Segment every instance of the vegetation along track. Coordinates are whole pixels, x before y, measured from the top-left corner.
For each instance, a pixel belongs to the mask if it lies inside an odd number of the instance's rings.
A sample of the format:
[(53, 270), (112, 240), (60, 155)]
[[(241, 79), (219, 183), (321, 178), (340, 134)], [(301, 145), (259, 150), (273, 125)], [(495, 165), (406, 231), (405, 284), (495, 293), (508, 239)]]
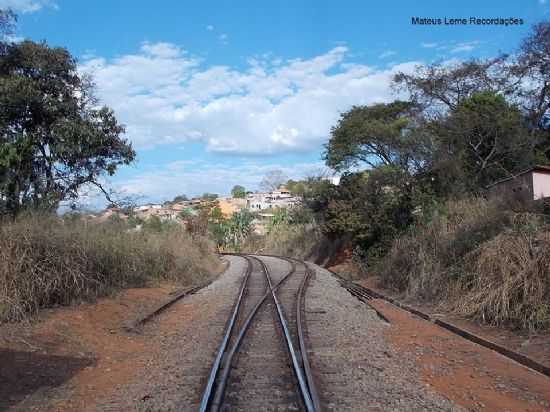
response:
[(267, 407), (279, 410), (294, 410), (321, 411), (320, 404), (307, 357), (302, 320), (305, 288), (311, 272), (305, 263), (285, 258), (245, 255), (240, 255), (249, 262), (235, 304), (227, 322), (226, 328), (202, 395), (200, 411), (237, 410), (263, 410)]

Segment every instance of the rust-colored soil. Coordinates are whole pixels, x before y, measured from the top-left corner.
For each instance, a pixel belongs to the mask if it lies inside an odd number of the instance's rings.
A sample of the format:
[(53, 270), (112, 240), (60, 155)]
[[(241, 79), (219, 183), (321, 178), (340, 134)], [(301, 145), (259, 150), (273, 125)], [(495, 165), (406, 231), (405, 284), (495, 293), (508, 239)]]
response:
[[(439, 392), (469, 409), (488, 411), (550, 411), (550, 379), (526, 368), (490, 350), (475, 344), (429, 322), (419, 318), (384, 301), (375, 299), (369, 302), (391, 321), (392, 325), (386, 332), (387, 339), (400, 350), (413, 356), (421, 371), (423, 380)], [(433, 316), (439, 317), (475, 334), (530, 357), (550, 367), (550, 333), (530, 333), (485, 325), (481, 325), (471, 320), (440, 312), (436, 307), (406, 301), (407, 304)], [(403, 297), (384, 289), (379, 278), (371, 276), (358, 281), (361, 285), (402, 301)], [(345, 276), (356, 273), (349, 259), (330, 269)]]
[[(476, 323), (475, 321), (443, 312), (436, 307), (416, 302), (406, 301), (408, 305), (434, 317), (440, 318), (474, 334), (489, 340), (507, 348), (523, 354), (549, 367), (550, 367), (550, 332), (536, 332), (530, 333), (526, 331), (513, 330), (505, 328)], [(362, 285), (377, 291), (382, 294), (404, 302), (403, 297), (395, 294), (381, 287), (380, 280), (376, 277), (370, 277), (357, 282)]]
[(418, 365), (423, 381), (431, 386), (438, 392), (459, 404), (471, 410), (503, 412), (501, 411), (550, 411), (550, 379), (541, 374), (532, 371), (492, 351), (457, 336), (429, 322), (419, 318), (382, 300), (375, 299), (368, 302), (385, 315), (392, 324), (384, 334), (390, 343), (406, 356), (412, 356)]
[(327, 264), (327, 266), (333, 267), (342, 265), (342, 264), (346, 266), (346, 268), (348, 267), (347, 262), (351, 262), (352, 256), (352, 250), (350, 246), (346, 246), (341, 248), (332, 256)]
[[(97, 303), (45, 310), (28, 324), (4, 324), (0, 328), (0, 410), (15, 405), (27, 397), (27, 403), (40, 405), (42, 411), (46, 401), (53, 401), (51, 411), (80, 410), (94, 399), (107, 395), (119, 385), (128, 382), (145, 361), (145, 355), (155, 350), (148, 341), (139, 335), (126, 332), (123, 327), (139, 316), (167, 299), (175, 290), (174, 286), (166, 285), (158, 288), (132, 289), (121, 292), (117, 297), (100, 299)], [(71, 393), (63, 392), (63, 398), (49, 399), (50, 389), (63, 384)]]

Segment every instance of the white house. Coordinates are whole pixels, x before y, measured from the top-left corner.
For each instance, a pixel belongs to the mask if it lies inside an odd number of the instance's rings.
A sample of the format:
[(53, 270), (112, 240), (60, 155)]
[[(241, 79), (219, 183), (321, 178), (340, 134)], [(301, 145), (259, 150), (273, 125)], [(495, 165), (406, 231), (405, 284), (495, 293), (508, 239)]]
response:
[(249, 193), (246, 198), (247, 202), (247, 208), (252, 211), (257, 211), (276, 208), (290, 208), (300, 203), (301, 202), (301, 198), (294, 196), (283, 185), (277, 189), (271, 192), (255, 193)]

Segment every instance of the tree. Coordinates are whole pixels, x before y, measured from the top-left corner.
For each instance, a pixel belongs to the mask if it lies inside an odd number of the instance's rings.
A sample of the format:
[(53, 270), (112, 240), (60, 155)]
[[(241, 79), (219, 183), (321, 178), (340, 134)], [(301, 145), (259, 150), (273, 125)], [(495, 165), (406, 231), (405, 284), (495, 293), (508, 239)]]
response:
[(121, 137), (125, 128), (118, 123), (112, 111), (105, 106), (98, 108), (92, 93), (92, 82), (78, 73), (75, 59), (65, 49), (48, 47), (45, 43), (39, 44), (29, 41), (16, 44), (7, 44), (5, 53), (0, 56), (0, 212), (14, 215), (24, 208), (43, 208), (54, 210), (62, 200), (77, 198), (82, 187), (89, 185), (97, 186), (111, 202), (109, 194), (100, 182), (103, 175), (113, 175), (119, 166), (131, 163), (135, 157), (135, 153), (128, 141)]
[(546, 110), (550, 109), (550, 21), (543, 21), (533, 26), (531, 34), (524, 39), (521, 45), (518, 58), (516, 64), (511, 67), (510, 73), (516, 77), (515, 86), (515, 90), (523, 103), (523, 107), (532, 125), (537, 125)]
[(474, 59), (462, 62), (451, 64), (440, 62), (416, 67), (414, 74), (397, 73), (394, 77), (394, 88), (399, 91), (408, 93), (411, 101), (424, 110), (424, 115), (431, 118), (440, 116), (450, 110), (456, 109), (461, 102), (475, 93), (483, 90), (504, 91), (507, 84), (504, 69), (507, 58), (506, 54), (490, 60), (484, 61)]
[(200, 197), (204, 200), (209, 201), (215, 201), (218, 197), (218, 195), (217, 194), (209, 193), (205, 193)]
[(251, 233), (253, 228), (252, 223), (254, 217), (246, 208), (233, 214), (230, 219), (225, 219), (219, 208), (215, 208), (209, 221), (208, 230), (210, 235), (219, 247), (230, 247), (238, 251), (242, 243)]
[(416, 206), (414, 196), (414, 178), (396, 166), (382, 165), (372, 170), (344, 175), (338, 188), (328, 202), (324, 214), (323, 231), (331, 237), (349, 237), (363, 251), (366, 256), (374, 261), (381, 256), (389, 249), (394, 238), (405, 230), (413, 221), (413, 211)]
[(246, 209), (243, 209), (233, 214), (231, 218), (227, 223), (226, 230), (226, 244), (231, 245), (238, 251), (243, 241), (252, 233), (253, 227), (252, 223), (255, 217)]
[(177, 197), (176, 195), (172, 201), (172, 203), (178, 203), (186, 201), (188, 201), (188, 197), (185, 195), (178, 195)]
[(158, 216), (154, 215), (153, 215), (141, 223), (143, 228), (146, 230), (149, 230), (153, 232), (161, 232), (168, 226), (168, 222), (163, 222)]
[(290, 193), (294, 195), (295, 196), (302, 196), (305, 194), (306, 190), (306, 185), (304, 181), (296, 181), (291, 179), (287, 181), (286, 186)]
[(235, 185), (232, 189), (231, 191), (232, 197), (237, 198), (245, 198), (246, 196), (246, 188), (240, 185)]
[(532, 165), (534, 158), (534, 148), (536, 141), (530, 137), (524, 118), (518, 108), (506, 102), (502, 95), (487, 91), (474, 94), (460, 103), (458, 107), (443, 121), (436, 123), (436, 133), (439, 137), (440, 141), (435, 163), (436, 170), (445, 163), (445, 173), (438, 173), (449, 179), (455, 174), (455, 182), (449, 182), (447, 186), (463, 185), (467, 191), (474, 192), (501, 178), (510, 177)]
[(382, 165), (397, 166), (406, 169), (420, 169), (423, 164), (425, 145), (420, 136), (414, 133), (416, 107), (413, 103), (401, 101), (395, 101), (388, 104), (377, 104), (370, 106), (355, 106), (350, 110), (342, 114), (336, 126), (332, 128), (329, 142), (325, 147), (324, 158), (328, 166), (339, 171), (345, 170), (365, 164), (371, 167)]
[(217, 203), (216, 204), (216, 205), (210, 209), (209, 216), (209, 221), (212, 222), (219, 222), (224, 220), (224, 216), (221, 209)]
[(288, 178), (281, 169), (275, 169), (267, 172), (260, 183), (260, 189), (267, 191), (273, 191), (277, 189), (286, 182)]
[(291, 223), (291, 216), (286, 208), (277, 208), (274, 212), (272, 217), (268, 225), (267, 229), (268, 233), (272, 232), (276, 227), (283, 225), (287, 225)]

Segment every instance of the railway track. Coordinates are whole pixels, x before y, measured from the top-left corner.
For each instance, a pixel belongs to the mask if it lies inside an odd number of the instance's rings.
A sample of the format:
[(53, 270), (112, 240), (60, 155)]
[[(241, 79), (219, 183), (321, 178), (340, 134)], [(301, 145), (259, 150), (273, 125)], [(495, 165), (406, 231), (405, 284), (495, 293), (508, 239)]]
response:
[[(241, 255), (248, 263), (239, 292), (213, 363), (201, 398), (200, 411), (251, 410), (302, 410), (310, 412), (322, 410), (308, 359), (304, 336), (302, 315), (305, 289), (311, 272), (305, 263), (290, 259), (248, 255)], [(282, 263), (287, 269), (280, 269)], [(277, 265), (280, 270), (272, 270)]]

